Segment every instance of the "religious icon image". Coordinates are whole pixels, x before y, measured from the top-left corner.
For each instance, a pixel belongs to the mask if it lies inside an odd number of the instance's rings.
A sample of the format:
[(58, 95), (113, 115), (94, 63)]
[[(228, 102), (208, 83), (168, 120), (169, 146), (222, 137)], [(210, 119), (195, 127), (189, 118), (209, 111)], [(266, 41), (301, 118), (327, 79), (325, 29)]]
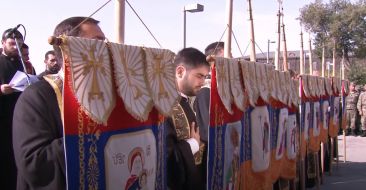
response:
[(270, 145), (269, 141), (269, 137), (270, 129), (269, 124), (268, 122), (264, 122), (263, 127), (263, 133), (262, 137), (263, 145), (262, 151), (263, 149), (263, 159), (264, 157), (267, 153), (269, 153), (270, 150), (269, 143)]
[(239, 182), (240, 176), (240, 155), (241, 133), (241, 121), (237, 121), (239, 122), (229, 123), (227, 126), (225, 134), (225, 162), (224, 169), (224, 188), (227, 190), (238, 189)]
[(140, 175), (139, 178), (139, 186), (141, 190), (148, 190), (147, 183), (147, 174), (146, 170), (143, 170)]
[(296, 115), (294, 114), (288, 116), (287, 125), (287, 135), (286, 139), (287, 153), (287, 157), (290, 159), (294, 159), (296, 158), (297, 146), (297, 130), (296, 125), (297, 127), (296, 119)]
[(324, 101), (322, 105), (323, 121), (323, 129), (328, 129), (329, 123), (329, 113), (328, 109), (329, 107), (329, 103), (328, 101)]
[(278, 160), (282, 158), (284, 154), (286, 138), (286, 131), (288, 116), (288, 110), (286, 109), (281, 109), (279, 115), (278, 129), (277, 134), (276, 153), (276, 160)]
[(319, 102), (315, 102), (314, 105), (314, 110), (313, 114), (314, 112), (313, 125), (313, 136), (319, 136), (320, 132), (320, 127), (319, 129), (320, 121), (320, 106)]
[[(140, 182), (140, 177), (142, 177), (142, 173), (144, 170), (144, 155), (143, 151), (141, 147), (136, 147), (129, 153), (128, 160), (128, 168), (130, 172), (130, 176), (127, 180), (125, 187), (125, 190), (137, 190), (141, 189)], [(146, 171), (144, 176), (145, 178), (144, 185), (146, 186)]]
[(340, 98), (339, 97), (335, 97), (334, 100), (334, 106), (333, 119), (333, 123), (334, 125), (338, 125), (339, 119), (339, 110), (340, 112), (339, 107)]
[(157, 158), (156, 140), (153, 133), (150, 129), (146, 129), (140, 131), (114, 135), (109, 138), (104, 150), (105, 154), (106, 189), (116, 190), (119, 189), (132, 190), (139, 189), (155, 189), (156, 168)]
[(271, 128), (269, 118), (269, 114), (268, 110), (266, 106), (258, 106), (252, 111), (250, 115), (251, 129), (251, 142), (252, 164), (252, 168), (254, 172), (259, 172), (267, 170), (269, 166), (270, 156), (270, 146)]

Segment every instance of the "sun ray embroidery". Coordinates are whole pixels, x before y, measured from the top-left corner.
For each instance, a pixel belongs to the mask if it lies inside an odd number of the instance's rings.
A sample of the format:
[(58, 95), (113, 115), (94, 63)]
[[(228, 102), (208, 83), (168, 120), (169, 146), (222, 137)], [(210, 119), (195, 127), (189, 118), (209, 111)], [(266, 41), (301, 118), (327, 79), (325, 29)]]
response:
[(169, 116), (172, 111), (173, 105), (178, 102), (179, 98), (178, 90), (176, 90), (175, 73), (175, 67), (173, 61), (175, 54), (169, 50), (164, 49), (148, 48), (144, 48), (146, 57), (146, 72), (147, 80), (150, 91), (155, 107), (165, 116)]
[[(244, 61), (241, 63), (242, 74), (244, 82), (245, 90), (247, 93), (249, 97), (249, 102), (251, 106), (255, 106), (258, 96), (258, 92), (257, 87), (252, 86), (255, 85), (254, 81), (257, 79), (251, 77), (256, 77), (255, 70), (255, 65), (251, 65), (256, 63)], [(254, 70), (254, 73), (250, 73), (253, 72)]]
[(239, 67), (240, 63), (240, 59), (231, 59), (229, 65), (230, 63), (230, 68), (229, 66), (230, 72), (230, 86), (233, 97), (234, 102), (237, 107), (238, 108), (242, 111), (245, 111), (245, 100), (243, 86), (241, 82), (241, 75)]
[(228, 59), (219, 57), (217, 57), (216, 60), (215, 65), (216, 63), (217, 83), (217, 87), (218, 93), (222, 102), (229, 113), (233, 113), (231, 106), (232, 102), (232, 97), (230, 89), (229, 66), (230, 67)]
[(260, 97), (266, 102), (268, 102), (269, 91), (268, 90), (268, 81), (267, 77), (266, 64), (262, 64), (262, 63), (260, 64), (256, 64), (256, 77), (259, 93)]
[(144, 59), (142, 55), (142, 51), (143, 51), (141, 47), (124, 45), (123, 44), (109, 43), (111, 49), (115, 71), (114, 70), (118, 96), (119, 95), (122, 99), (125, 107), (128, 112), (135, 118), (142, 121), (146, 121), (151, 110), (153, 105), (152, 99), (149, 92), (145, 76), (145, 72)]

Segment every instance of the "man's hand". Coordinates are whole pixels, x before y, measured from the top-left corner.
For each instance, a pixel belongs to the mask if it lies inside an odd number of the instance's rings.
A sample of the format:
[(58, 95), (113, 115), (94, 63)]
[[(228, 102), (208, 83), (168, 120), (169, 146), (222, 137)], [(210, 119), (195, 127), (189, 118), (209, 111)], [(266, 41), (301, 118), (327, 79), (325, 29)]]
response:
[(14, 88), (13, 90), (12, 85), (6, 84), (2, 84), (1, 87), (1, 93), (7, 95), (5, 94), (10, 94), (14, 92)]
[(195, 122), (192, 122), (192, 124), (190, 128), (190, 137), (195, 139), (198, 143), (199, 145), (200, 143), (200, 137), (199, 130), (198, 126), (196, 129), (195, 124)]

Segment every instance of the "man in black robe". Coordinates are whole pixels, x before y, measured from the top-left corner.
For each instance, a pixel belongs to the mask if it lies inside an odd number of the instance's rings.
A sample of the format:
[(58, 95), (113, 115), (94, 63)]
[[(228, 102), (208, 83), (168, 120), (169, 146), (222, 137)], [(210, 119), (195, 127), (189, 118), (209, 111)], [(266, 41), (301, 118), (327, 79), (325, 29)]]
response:
[(176, 78), (178, 90), (181, 96), (180, 103), (174, 106), (172, 116), (167, 119), (166, 123), (168, 156), (168, 187), (173, 190), (180, 189), (205, 189), (206, 179), (206, 165), (207, 145), (200, 141), (199, 129), (196, 124), (196, 118), (194, 112), (190, 106), (189, 97), (196, 95), (204, 83), (205, 79), (209, 72), (209, 64), (206, 60), (206, 56), (198, 50), (193, 48), (185, 48), (178, 53), (174, 61), (176, 65)]
[(0, 84), (1, 88), (0, 93), (0, 126), (1, 130), (0, 143), (0, 149), (1, 153), (0, 160), (0, 174), (1, 172), (0, 181), (0, 187), (7, 187), (10, 189), (15, 189), (16, 185), (16, 169), (12, 145), (12, 121), (14, 108), (18, 98), (21, 92), (15, 92), (9, 83), (17, 71), (23, 71), (22, 63), (21, 63), (18, 52), (15, 39), (17, 39), (19, 47), (21, 47), (23, 43), (23, 37), (21, 33), (16, 30), (12, 32), (12, 29), (8, 29), (3, 33), (2, 38), (3, 53), (0, 56)]
[[(66, 189), (65, 158), (63, 139), (63, 128), (60, 110), (58, 106), (58, 101), (61, 95), (63, 72), (56, 75), (48, 75), (48, 80), (42, 80), (28, 87), (20, 97), (14, 111), (13, 139), (15, 158), (18, 170), (17, 183), (17, 189), (21, 190), (32, 189), (50, 189), (55, 190), (62, 189)], [(54, 36), (58, 36), (62, 34), (66, 34), (70, 36), (77, 36), (87, 38), (104, 40), (104, 34), (98, 26), (99, 21), (90, 18), (86, 20), (86, 17), (72, 17), (63, 21), (57, 25), (54, 32)], [(54, 46), (57, 62), (62, 63), (62, 57), (60, 47)], [(57, 91), (59, 96), (55, 95)], [(55, 84), (53, 87), (50, 83)], [(71, 30), (77, 26), (75, 30)], [(83, 22), (80, 26), (77, 25)]]

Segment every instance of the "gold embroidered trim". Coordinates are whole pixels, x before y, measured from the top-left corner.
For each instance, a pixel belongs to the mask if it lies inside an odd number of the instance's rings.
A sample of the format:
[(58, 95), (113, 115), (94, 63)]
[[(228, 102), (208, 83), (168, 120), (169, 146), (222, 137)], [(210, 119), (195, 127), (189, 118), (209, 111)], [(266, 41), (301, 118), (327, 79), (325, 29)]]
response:
[(202, 163), (204, 148), (205, 148), (205, 144), (201, 142), (200, 141), (199, 150), (198, 152), (194, 154), (195, 164), (198, 165)]
[[(172, 118), (173, 122), (176, 132), (178, 140), (185, 140), (191, 138), (190, 135), (190, 127), (188, 119), (185, 114), (183, 109), (180, 104), (177, 104), (177, 105), (173, 107), (172, 114)], [(205, 147), (206, 146), (202, 143), (200, 143), (198, 152), (194, 154), (195, 164), (198, 165), (202, 163), (203, 152)]]
[(84, 126), (82, 112), (83, 114), (83, 110), (79, 107), (78, 112), (78, 139), (79, 157), (79, 190), (84, 190), (85, 188), (85, 166), (84, 161), (85, 157), (84, 152), (84, 132), (83, 130)]
[(60, 76), (56, 75), (46, 75), (42, 77), (51, 85), (52, 89), (53, 88), (56, 95), (57, 100), (59, 109), (61, 114), (61, 117), (63, 125), (64, 125), (64, 111), (62, 95), (63, 95), (63, 82)]
[(176, 131), (177, 137), (180, 140), (189, 139), (190, 137), (190, 127), (188, 119), (185, 114), (183, 109), (180, 104), (177, 104), (177, 105), (173, 107), (172, 114), (172, 118), (174, 126)]

